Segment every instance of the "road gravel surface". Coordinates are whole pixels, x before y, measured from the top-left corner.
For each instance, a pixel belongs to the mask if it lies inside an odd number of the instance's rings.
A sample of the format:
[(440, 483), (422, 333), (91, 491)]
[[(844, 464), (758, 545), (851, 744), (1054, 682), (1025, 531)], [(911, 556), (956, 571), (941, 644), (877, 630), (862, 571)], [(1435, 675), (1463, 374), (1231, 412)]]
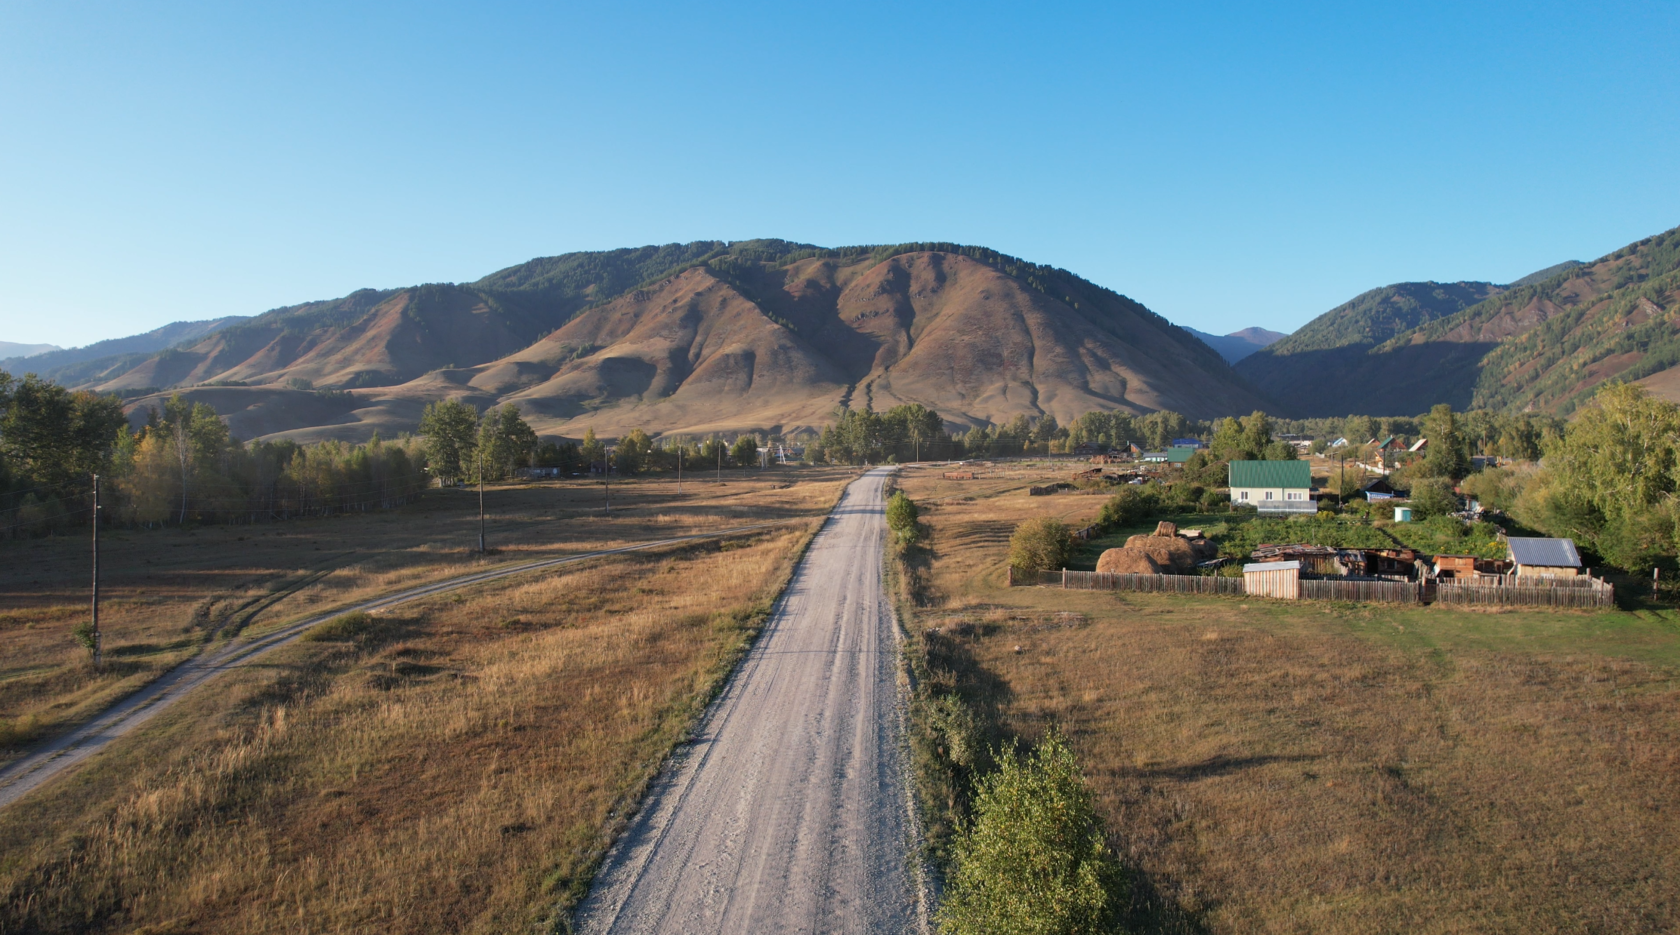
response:
[(299, 621), (249, 640), (239, 640), (207, 652), (178, 665), (137, 692), (121, 700), (79, 728), (50, 741), (0, 771), (0, 808), (7, 806), (69, 768), (100, 752), (110, 743), (140, 726), (216, 675), (253, 662), (266, 653), (301, 637), (309, 628), (343, 614), (356, 611), (374, 612), (420, 598), (506, 577), (610, 555), (652, 549), (690, 541), (718, 538), (784, 524), (759, 523), (706, 534), (682, 536), (563, 557), (503, 566), (397, 592)]
[(895, 933), (923, 928), (910, 856), (911, 821), (898, 668), (899, 630), (881, 584), (885, 538), (883, 486), (891, 469), (876, 469), (852, 484), (813, 542), (763, 633), (700, 725), (657, 778), (642, 809), (615, 844), (577, 916), (582, 931), (593, 933)]

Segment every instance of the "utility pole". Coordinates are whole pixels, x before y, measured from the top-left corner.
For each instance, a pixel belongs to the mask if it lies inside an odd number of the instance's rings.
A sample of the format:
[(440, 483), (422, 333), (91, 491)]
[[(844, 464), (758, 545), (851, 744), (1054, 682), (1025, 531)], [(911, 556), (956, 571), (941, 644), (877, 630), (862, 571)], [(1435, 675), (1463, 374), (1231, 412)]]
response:
[(481, 554), (485, 553), (485, 536), (484, 503), (483, 497), (484, 493), (483, 462), (482, 449), (478, 453), (479, 521), (479, 550)]
[(605, 493), (605, 512), (610, 514), (610, 480), (603, 478), (603, 485)]
[(720, 441), (717, 447), (717, 457), (718, 461), (717, 470), (717, 479), (719, 484), (721, 484), (721, 461), (723, 449)]
[(677, 481), (678, 485), (678, 490), (679, 496), (682, 492), (682, 468), (683, 448), (679, 446), (678, 451)]
[(91, 649), (94, 668), (98, 669), (102, 663), (102, 636), (99, 626), (99, 566), (98, 535), (100, 512), (100, 489), (99, 476), (94, 474), (93, 482), (92, 574), (92, 644)]

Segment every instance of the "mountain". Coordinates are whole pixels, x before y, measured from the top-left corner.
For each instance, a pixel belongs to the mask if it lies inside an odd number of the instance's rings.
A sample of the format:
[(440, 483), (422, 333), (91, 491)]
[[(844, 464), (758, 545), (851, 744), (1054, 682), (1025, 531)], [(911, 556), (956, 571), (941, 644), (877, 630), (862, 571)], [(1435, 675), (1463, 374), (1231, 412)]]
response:
[[(1385, 335), (1384, 328), (1405, 324), (1407, 315), (1356, 314), (1352, 306), (1379, 307), (1393, 287), (1368, 293), (1314, 321), (1296, 334), (1243, 361), (1236, 369), (1279, 401), (1284, 415), (1303, 417), (1363, 412), (1378, 415), (1418, 414), (1436, 403), (1507, 410), (1533, 409), (1567, 414), (1607, 379), (1641, 380), (1660, 394), (1680, 397), (1680, 336), (1674, 315), (1680, 294), (1680, 228), (1634, 243), (1594, 262), (1561, 264), (1504, 287), (1469, 282), (1425, 290), (1441, 301), (1412, 311), (1425, 320)], [(1361, 329), (1375, 317), (1384, 327)], [(1487, 296), (1475, 302), (1467, 301), (1484, 288)]]
[(469, 283), (358, 292), (340, 299), (278, 309), (89, 382), (102, 391), (185, 386), (227, 414), (236, 434), (345, 439), (414, 429), (426, 402), (452, 396), (481, 406), (515, 402), (539, 432), (576, 436), (589, 426), (609, 438), (638, 427), (654, 432), (798, 431), (823, 426), (838, 405), (886, 407), (915, 401), (941, 412), (953, 428), (1049, 415), (1066, 422), (1089, 410), (1176, 410), (1201, 418), (1252, 409), (1257, 395), (1213, 350), (1140, 304), (1064, 271), (970, 246), (926, 244), (828, 249), (776, 240), (672, 245), (537, 259)]
[(0, 359), (21, 359), (52, 351), (63, 350), (57, 346), (50, 344), (28, 344), (0, 341)]
[(1211, 334), (1187, 327), (1185, 329), (1219, 353), (1227, 362), (1232, 364), (1285, 337), (1285, 334), (1257, 327), (1250, 327), (1223, 336)]
[(26, 369), (64, 384), (83, 384), (111, 373), (126, 370), (146, 356), (182, 342), (194, 340), (247, 320), (249, 316), (227, 316), (210, 320), (174, 322), (142, 334), (102, 341), (82, 347), (29, 355), (12, 356), (0, 361), (0, 369), (16, 372)]

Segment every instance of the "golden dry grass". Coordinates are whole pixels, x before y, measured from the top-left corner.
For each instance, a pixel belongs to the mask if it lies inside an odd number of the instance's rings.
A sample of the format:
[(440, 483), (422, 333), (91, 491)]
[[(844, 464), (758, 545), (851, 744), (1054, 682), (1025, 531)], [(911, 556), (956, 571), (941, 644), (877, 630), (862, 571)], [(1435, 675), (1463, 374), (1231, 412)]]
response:
[[(1004, 496), (940, 502), (924, 512), (932, 555), (914, 628), (941, 627), (933, 639), (973, 702), (996, 712), (1006, 730), (1029, 740), (1058, 723), (1079, 752), (1117, 847), (1136, 873), (1135, 923), (1146, 930), (1196, 932), (1672, 932), (1680, 920), (1680, 619), (1672, 613), (1504, 613), (1001, 588), (1008, 532), (1021, 517), (1065, 510), (1073, 498)], [(913, 498), (940, 496), (945, 486), (912, 472), (901, 483)]]
[(0, 931), (251, 932), (507, 932), (549, 925), (577, 895), (623, 812), (687, 728), (749, 638), (816, 523), (811, 521), (741, 540), (608, 559), (559, 573), (541, 573), (401, 607), (351, 642), (301, 642), (277, 651), (266, 666), (235, 671), (70, 776), (0, 813)]
[(81, 721), (204, 647), (206, 642), (262, 630), (362, 598), (496, 564), (549, 557), (756, 522), (814, 516), (824, 511), (853, 472), (837, 469), (777, 468), (767, 472), (726, 471), (722, 486), (709, 479), (686, 479), (681, 496), (670, 478), (612, 482), (613, 512), (604, 513), (604, 491), (597, 481), (492, 486), (485, 495), (490, 556), (477, 555), (477, 491), (431, 490), (421, 502), (391, 511), (243, 526), (211, 526), (194, 529), (112, 530), (102, 534), (102, 622), (109, 665), (96, 674), (69, 631), (88, 616), (89, 547), (83, 536), (0, 543), (0, 760), (13, 760), (30, 743)]

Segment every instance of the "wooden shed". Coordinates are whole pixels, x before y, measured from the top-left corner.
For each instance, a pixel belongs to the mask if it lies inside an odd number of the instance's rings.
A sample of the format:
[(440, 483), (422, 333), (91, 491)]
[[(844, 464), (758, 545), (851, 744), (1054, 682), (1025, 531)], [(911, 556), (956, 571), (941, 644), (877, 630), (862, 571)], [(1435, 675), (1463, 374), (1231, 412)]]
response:
[(1246, 593), (1253, 596), (1295, 600), (1300, 598), (1300, 575), (1301, 563), (1296, 561), (1245, 564), (1243, 568), (1244, 585)]

